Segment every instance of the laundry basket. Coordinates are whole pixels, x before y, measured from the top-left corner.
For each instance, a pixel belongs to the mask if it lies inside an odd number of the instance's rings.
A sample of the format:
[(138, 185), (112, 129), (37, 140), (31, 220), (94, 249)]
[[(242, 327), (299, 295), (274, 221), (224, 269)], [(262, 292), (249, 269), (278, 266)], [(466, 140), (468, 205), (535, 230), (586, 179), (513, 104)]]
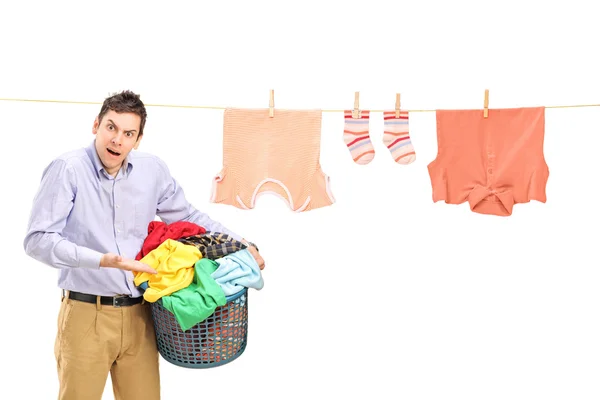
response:
[(190, 368), (209, 368), (219, 366), (233, 361), (244, 352), (247, 342), (248, 320), (248, 295), (247, 288), (243, 288), (243, 290), (226, 298), (227, 303), (216, 308), (213, 314), (206, 319), (184, 332), (181, 328), (174, 315), (162, 305), (160, 300), (151, 304), (151, 309), (156, 335), (158, 350), (163, 358), (174, 365)]

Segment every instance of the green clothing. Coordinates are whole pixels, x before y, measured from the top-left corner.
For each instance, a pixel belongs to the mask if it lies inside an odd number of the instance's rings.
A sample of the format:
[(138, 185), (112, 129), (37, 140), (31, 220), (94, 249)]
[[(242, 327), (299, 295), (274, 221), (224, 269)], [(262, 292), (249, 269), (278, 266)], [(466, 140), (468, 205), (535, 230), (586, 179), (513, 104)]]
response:
[(183, 331), (188, 330), (214, 313), (215, 309), (226, 304), (226, 297), (222, 288), (214, 279), (211, 275), (219, 266), (217, 262), (203, 257), (194, 264), (194, 275), (192, 283), (188, 286), (162, 298), (162, 305), (167, 309), (172, 312), (179, 323)]

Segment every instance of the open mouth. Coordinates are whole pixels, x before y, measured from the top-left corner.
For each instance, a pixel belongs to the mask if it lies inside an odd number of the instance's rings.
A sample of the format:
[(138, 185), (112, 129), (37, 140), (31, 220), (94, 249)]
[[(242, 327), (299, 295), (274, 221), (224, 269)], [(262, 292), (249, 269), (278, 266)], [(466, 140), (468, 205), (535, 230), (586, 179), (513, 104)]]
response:
[(121, 153), (120, 153), (113, 151), (112, 150), (107, 148), (107, 150), (111, 155), (116, 156), (120, 156)]

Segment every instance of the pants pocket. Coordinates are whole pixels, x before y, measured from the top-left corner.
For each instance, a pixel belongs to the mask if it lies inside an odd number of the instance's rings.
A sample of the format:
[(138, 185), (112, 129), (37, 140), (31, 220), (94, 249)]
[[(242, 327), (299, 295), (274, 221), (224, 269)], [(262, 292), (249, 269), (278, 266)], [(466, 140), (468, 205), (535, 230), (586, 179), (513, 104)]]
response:
[(64, 298), (61, 303), (61, 304), (57, 321), (57, 335), (61, 335), (70, 317), (73, 306), (73, 302), (70, 301), (66, 298)]
[(60, 339), (61, 346), (73, 349), (77, 349), (83, 338), (87, 335), (94, 326), (96, 319), (96, 304), (86, 303), (76, 301), (67, 302), (63, 318), (60, 334), (61, 340)]

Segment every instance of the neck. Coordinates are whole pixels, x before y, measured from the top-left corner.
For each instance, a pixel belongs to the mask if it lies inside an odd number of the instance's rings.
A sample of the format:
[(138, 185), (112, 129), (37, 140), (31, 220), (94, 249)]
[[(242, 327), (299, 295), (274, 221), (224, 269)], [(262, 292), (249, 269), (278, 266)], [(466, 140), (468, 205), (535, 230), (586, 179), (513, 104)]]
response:
[(122, 164), (112, 172), (107, 171), (109, 174), (110, 175), (115, 179), (118, 174), (119, 170), (123, 167), (124, 162), (122, 162)]

